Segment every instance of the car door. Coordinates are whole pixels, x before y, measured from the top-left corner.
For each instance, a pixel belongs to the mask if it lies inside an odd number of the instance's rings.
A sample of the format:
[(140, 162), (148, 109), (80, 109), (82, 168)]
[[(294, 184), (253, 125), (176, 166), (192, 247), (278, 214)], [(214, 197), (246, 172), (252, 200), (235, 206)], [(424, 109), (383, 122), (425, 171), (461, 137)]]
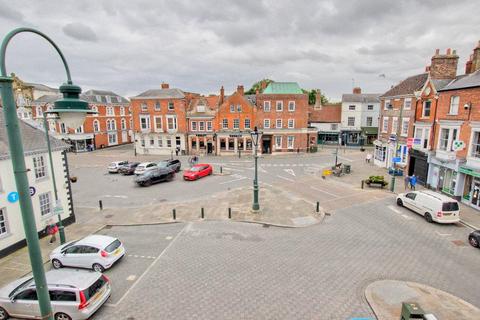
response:
[(49, 290), (49, 293), (52, 307), (52, 311), (55, 315), (56, 312), (64, 312), (71, 308), (75, 306), (77, 301), (76, 292), (68, 290), (60, 289), (53, 290)]
[(37, 296), (36, 289), (32, 288), (29, 288), (22, 291), (15, 295), (10, 309), (10, 315), (15, 316), (27, 318), (32, 318), (41, 316)]
[(61, 261), (64, 266), (68, 266), (79, 267), (82, 259), (82, 250), (83, 250), (81, 245), (75, 245), (70, 247), (64, 251), (62, 257), (62, 261)]
[(209, 167), (206, 166), (202, 167), (202, 171), (201, 171), (202, 173), (202, 177), (204, 177), (208, 175), (208, 168)]
[(417, 194), (412, 192), (405, 194), (404, 201), (404, 206), (410, 209), (414, 210), (415, 206), (414, 204)]
[(78, 267), (87, 268), (92, 268), (92, 266), (96, 259), (97, 258), (99, 249), (96, 248), (91, 246), (83, 245), (85, 246), (81, 246), (79, 257), (79, 262)]

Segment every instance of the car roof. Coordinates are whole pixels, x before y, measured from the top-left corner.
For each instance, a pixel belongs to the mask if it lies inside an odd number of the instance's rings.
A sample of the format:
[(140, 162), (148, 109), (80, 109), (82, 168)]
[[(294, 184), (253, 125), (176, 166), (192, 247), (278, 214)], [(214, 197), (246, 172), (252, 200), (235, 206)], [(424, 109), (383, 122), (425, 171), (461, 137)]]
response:
[(113, 164), (118, 164), (124, 162), (129, 162), (125, 160), (123, 161), (116, 161), (110, 162)]
[(457, 202), (456, 200), (449, 197), (445, 195), (429, 190), (422, 190), (417, 192), (417, 193), (424, 194), (435, 198), (443, 202)]
[(156, 164), (153, 162), (143, 162), (138, 165), (140, 166), (145, 166), (149, 164)]
[(209, 164), (197, 164), (192, 167), (198, 167), (209, 166)]
[(116, 240), (116, 238), (108, 236), (102, 235), (90, 235), (86, 237), (79, 240), (74, 244), (77, 245), (89, 245), (97, 247), (101, 247), (103, 248), (107, 246), (111, 243)]
[[(55, 286), (63, 287), (63, 286), (75, 288), (82, 290), (91, 286), (94, 282), (98, 280), (101, 275), (101, 273), (93, 271), (84, 270), (69, 268), (54, 270), (47, 271), (45, 274), (48, 287)], [(35, 287), (35, 283), (33, 281), (28, 287)]]

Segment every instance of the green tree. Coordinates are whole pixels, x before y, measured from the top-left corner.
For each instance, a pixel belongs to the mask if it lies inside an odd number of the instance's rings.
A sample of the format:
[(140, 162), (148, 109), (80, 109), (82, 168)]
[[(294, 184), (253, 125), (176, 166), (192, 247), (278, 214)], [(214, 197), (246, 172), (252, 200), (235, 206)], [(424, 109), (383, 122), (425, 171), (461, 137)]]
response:
[[(313, 89), (309, 91), (304, 89), (302, 89), (303, 92), (308, 95), (309, 104), (312, 105), (316, 103), (316, 98), (317, 90), (319, 89)], [(323, 94), (321, 94), (321, 103), (324, 104), (328, 103), (329, 101), (327, 97)]]
[(262, 91), (261, 86), (261, 82), (265, 81), (267, 86), (272, 82), (274, 82), (273, 80), (265, 78), (259, 81), (255, 82), (249, 90), (244, 93), (247, 94), (255, 94), (257, 90), (258, 89), (261, 94)]

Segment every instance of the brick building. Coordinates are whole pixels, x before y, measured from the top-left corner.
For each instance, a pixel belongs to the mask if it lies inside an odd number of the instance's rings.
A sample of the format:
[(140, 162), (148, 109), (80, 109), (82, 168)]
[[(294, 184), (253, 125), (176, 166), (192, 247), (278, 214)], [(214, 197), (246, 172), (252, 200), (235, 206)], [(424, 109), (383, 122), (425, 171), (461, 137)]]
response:
[(138, 153), (143, 154), (159, 154), (170, 155), (176, 152), (183, 153), (187, 153), (187, 145), (186, 141), (187, 131), (187, 120), (186, 116), (188, 104), (193, 95), (176, 88), (170, 88), (169, 84), (163, 83), (160, 89), (152, 89), (130, 98), (135, 140), (135, 147)]
[(342, 113), (342, 103), (330, 103), (322, 104), (320, 92), (316, 92), (316, 101), (314, 105), (309, 105), (308, 122), (308, 127), (317, 129), (317, 138), (318, 144), (340, 144), (340, 129)]
[[(186, 113), (187, 123), (187, 130), (188, 150), (190, 154), (217, 154), (216, 137), (216, 133), (218, 126), (216, 115), (220, 96), (212, 95), (207, 97), (201, 96), (191, 99)], [(221, 90), (223, 93), (223, 86)]]
[[(92, 114), (87, 116), (83, 125), (76, 129), (67, 128), (64, 124), (54, 120), (53, 116), (48, 115), (49, 129), (54, 136), (67, 142), (71, 145), (71, 151), (82, 152), (131, 142), (131, 125), (130, 104), (128, 100), (111, 91), (97, 90), (88, 90), (79, 97), (88, 102), (91, 109), (98, 112), (98, 114)], [(51, 110), (55, 101), (62, 97), (58, 95), (44, 95), (33, 101), (32, 108), (33, 119), (37, 122), (39, 126), (43, 126), (43, 112), (47, 110)]]

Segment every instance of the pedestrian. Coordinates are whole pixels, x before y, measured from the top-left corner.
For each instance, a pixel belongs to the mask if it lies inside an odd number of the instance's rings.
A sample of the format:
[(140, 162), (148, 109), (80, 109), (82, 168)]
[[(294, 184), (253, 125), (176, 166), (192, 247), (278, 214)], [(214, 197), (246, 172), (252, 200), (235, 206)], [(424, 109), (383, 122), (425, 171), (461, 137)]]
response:
[(365, 161), (366, 159), (366, 163), (370, 163), (372, 156), (372, 154), (368, 153), (367, 153), (366, 157)]
[(407, 174), (406, 173), (404, 180), (404, 187), (406, 191), (409, 186), (410, 188), (410, 181), (411, 177)]
[(56, 235), (58, 232), (58, 226), (51, 220), (50, 219), (46, 227), (46, 233), (51, 236), (50, 240), (49, 241), (49, 245), (50, 245), (55, 242), (56, 242)]
[(410, 179), (410, 185), (412, 190), (415, 190), (416, 185), (417, 181), (417, 177), (413, 174), (411, 178)]
[(180, 147), (176, 147), (175, 152), (177, 157), (178, 157), (180, 149), (178, 148)]

